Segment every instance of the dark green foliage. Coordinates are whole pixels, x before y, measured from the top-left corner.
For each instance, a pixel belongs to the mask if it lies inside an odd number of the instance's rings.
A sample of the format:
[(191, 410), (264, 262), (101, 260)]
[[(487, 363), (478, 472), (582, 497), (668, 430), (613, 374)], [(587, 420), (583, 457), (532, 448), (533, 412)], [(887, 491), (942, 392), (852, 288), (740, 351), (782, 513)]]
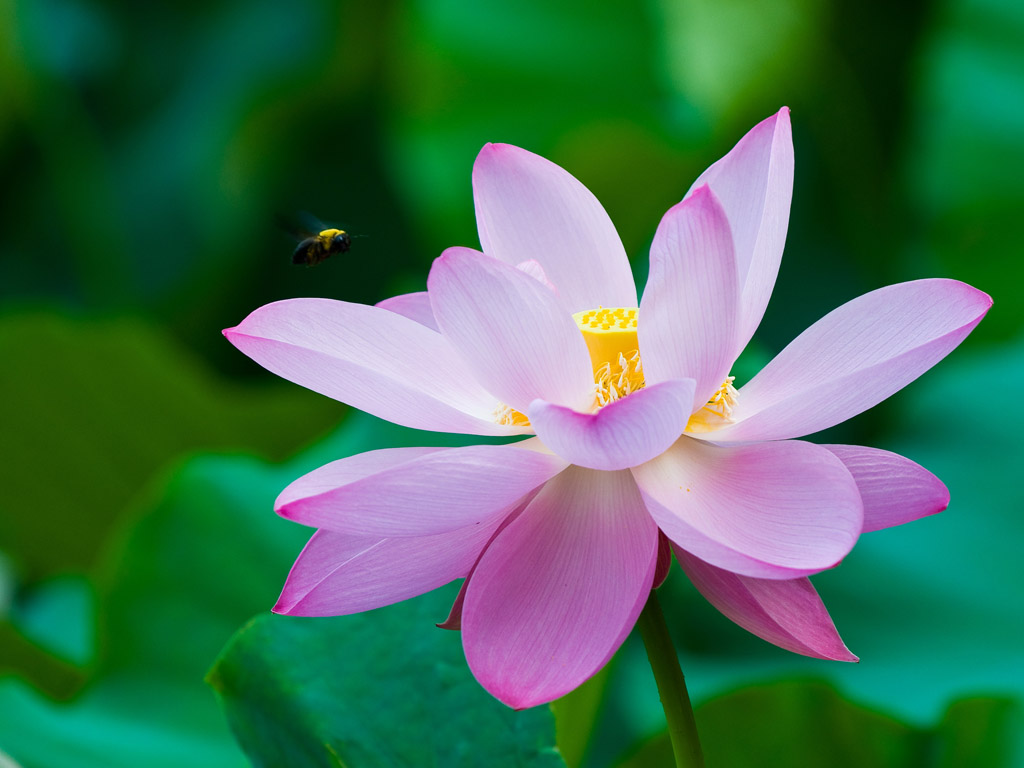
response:
[[(915, 727), (849, 702), (832, 688), (821, 683), (792, 681), (749, 688), (717, 697), (695, 711), (707, 765), (734, 768), (759, 768), (766, 765), (784, 765), (788, 768), (864, 768), (980, 768), (1013, 765), (1012, 741), (1019, 723), (1013, 720), (1013, 706), (1004, 699), (965, 699), (952, 704), (940, 722), (929, 728)], [(642, 743), (618, 768), (670, 768), (674, 764), (667, 732)]]
[(254, 766), (346, 766), (350, 768), (400, 768), (407, 765), (496, 768), (519, 766), (554, 768), (565, 765), (554, 746), (554, 719), (548, 706), (515, 712), (491, 697), (475, 682), (463, 658), (460, 635), (433, 626), (446, 615), (457, 591), (453, 586), (419, 598), (362, 615), (324, 619), (270, 616), (258, 617), (238, 632), (207, 677), (219, 694), (232, 727)]
[(275, 386), (264, 391), (215, 378), (203, 363), (150, 322), (129, 318), (86, 322), (55, 314), (38, 312), (0, 317), (0, 357), (4, 362), (4, 375), (0, 377), (0, 421), (12, 439), (0, 465), (0, 484), (4, 489), (5, 514), (0, 515), (0, 546), (12, 556), (23, 580), (32, 581), (55, 572), (91, 570), (105, 546), (110, 530), (158, 472), (185, 453), (206, 450), (248, 450), (281, 460), (312, 436), (325, 434), (344, 412), (343, 406), (295, 387)]

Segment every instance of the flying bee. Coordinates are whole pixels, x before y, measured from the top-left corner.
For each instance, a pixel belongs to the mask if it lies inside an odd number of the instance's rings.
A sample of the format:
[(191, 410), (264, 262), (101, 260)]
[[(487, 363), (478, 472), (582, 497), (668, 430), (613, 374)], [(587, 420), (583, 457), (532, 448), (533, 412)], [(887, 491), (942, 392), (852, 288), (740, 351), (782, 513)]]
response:
[(318, 234), (304, 233), (305, 237), (297, 246), (293, 252), (292, 259), (292, 264), (304, 264), (310, 267), (315, 266), (331, 256), (349, 251), (351, 244), (351, 236), (343, 230), (331, 228), (321, 230)]

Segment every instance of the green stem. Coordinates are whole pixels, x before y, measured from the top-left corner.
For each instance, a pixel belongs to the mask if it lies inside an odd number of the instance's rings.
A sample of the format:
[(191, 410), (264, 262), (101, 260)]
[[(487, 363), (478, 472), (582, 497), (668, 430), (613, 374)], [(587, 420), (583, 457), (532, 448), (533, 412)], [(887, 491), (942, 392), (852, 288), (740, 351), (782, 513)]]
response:
[(640, 631), (657, 685), (667, 724), (677, 768), (703, 768), (704, 760), (698, 736), (692, 707), (678, 659), (664, 616), (654, 590), (652, 590), (638, 621)]

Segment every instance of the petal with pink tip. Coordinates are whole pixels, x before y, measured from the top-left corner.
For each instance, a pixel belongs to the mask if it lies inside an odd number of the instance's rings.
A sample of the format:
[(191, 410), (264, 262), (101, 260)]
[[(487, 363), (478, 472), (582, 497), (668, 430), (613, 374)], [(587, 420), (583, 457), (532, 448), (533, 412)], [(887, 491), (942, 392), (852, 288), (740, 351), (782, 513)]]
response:
[(949, 491), (939, 478), (913, 461), (892, 452), (862, 446), (829, 444), (824, 446), (841, 460), (853, 476), (860, 491), (864, 507), (864, 532), (879, 530), (909, 522), (945, 510), (949, 502)]
[(608, 215), (593, 194), (571, 175), (553, 163), (528, 151), (507, 144), (487, 144), (478, 155), (473, 171), (473, 188), (478, 229), (483, 252), (514, 265), (532, 258), (539, 263), (572, 312), (603, 307), (635, 307), (637, 294), (630, 266), (620, 239)]
[(517, 709), (546, 703), (576, 688), (605, 665), (631, 630), (650, 591), (657, 558), (658, 533), (629, 474), (570, 468), (549, 482), (519, 517), (497, 536), (477, 565), (466, 594), (462, 618), (463, 643), (468, 664), (479, 682), (498, 699)]
[(871, 407), (907, 385), (952, 351), (982, 319), (992, 302), (988, 295), (956, 280), (927, 279), (893, 285), (865, 294), (834, 310), (802, 333), (740, 390), (732, 415), (735, 423), (713, 433), (714, 441), (775, 440), (811, 434), (839, 423)]
[(638, 338), (645, 378), (649, 384), (670, 379), (693, 378), (696, 385), (691, 413), (704, 406), (726, 378), (739, 351), (736, 346), (736, 327), (739, 291), (731, 233), (723, 209), (712, 191), (705, 185), (668, 211), (661, 221), (651, 247), (651, 270), (639, 309)]
[(389, 449), (374, 451), (332, 462), (296, 480), (281, 493), (274, 505), (278, 514), (302, 524), (358, 536), (382, 538), (428, 536), (486, 523), (566, 467), (565, 461), (553, 455), (510, 445), (483, 445), (442, 449)]
[(271, 372), (310, 389), (397, 424), (418, 429), (476, 434), (522, 434), (522, 429), (496, 424), (494, 413), (501, 403), (480, 386), (444, 336), (406, 317), (381, 308), (325, 299), (294, 299), (272, 303), (255, 310), (236, 327), (224, 330), (224, 334), (236, 347)]
[(714, 567), (676, 546), (674, 551), (684, 571), (701, 594), (725, 616), (748, 631), (777, 646), (799, 654), (825, 659), (844, 661), (859, 660), (845, 646), (818, 594), (807, 578), (780, 580), (750, 578)]
[(722, 447), (684, 436), (673, 448), (650, 462), (632, 469), (649, 511), (663, 532), (677, 545), (717, 567), (756, 578), (784, 579), (807, 575), (834, 566), (852, 548), (861, 531), (863, 518), (861, 498), (853, 478), (838, 457), (817, 445), (795, 441)]
[(789, 109), (785, 107), (749, 131), (728, 154), (707, 169), (692, 186), (688, 196), (705, 184), (709, 185), (722, 203), (730, 223), (736, 252), (737, 270), (741, 294), (736, 352), (741, 351), (759, 325), (772, 292), (783, 253), (788, 226), (793, 184), (794, 160)]
[(389, 310), (413, 320), (433, 330), (438, 331), (437, 325), (432, 312), (428, 293), (424, 291), (398, 295), (378, 302), (375, 306)]
[(617, 470), (632, 467), (654, 458), (675, 443), (685, 428), (693, 400), (694, 383), (692, 379), (681, 381), (666, 381), (643, 388), (592, 413), (584, 413), (536, 399), (528, 409), (528, 416), (537, 436), (547, 447), (572, 464), (598, 470)]
[(378, 539), (320, 530), (313, 535), (293, 565), (274, 612), (302, 616), (327, 616), (344, 615), (373, 609), (419, 595), (465, 576), (495, 530), (501, 525), (503, 518), (497, 515), (485, 523), (430, 536)]
[(592, 368), (585, 341), (570, 313), (552, 291), (538, 280), (513, 266), (468, 248), (449, 248), (435, 261), (428, 276), (428, 288), (435, 317), (444, 335), (460, 353), (476, 379), (504, 402), (524, 414), (533, 399), (540, 398), (580, 410), (589, 407), (593, 400)]

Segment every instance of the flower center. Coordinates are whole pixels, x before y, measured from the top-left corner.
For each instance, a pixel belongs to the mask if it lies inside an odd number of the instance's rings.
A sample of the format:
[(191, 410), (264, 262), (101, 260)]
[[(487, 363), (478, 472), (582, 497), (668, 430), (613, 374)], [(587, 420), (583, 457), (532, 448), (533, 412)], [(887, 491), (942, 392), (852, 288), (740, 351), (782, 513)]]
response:
[[(645, 383), (637, 339), (638, 308), (600, 308), (574, 313), (573, 317), (585, 340), (593, 367), (595, 394), (595, 410), (643, 388)], [(733, 385), (734, 377), (729, 376), (705, 406), (691, 416), (685, 428), (685, 432), (696, 433), (710, 432), (732, 423), (732, 411), (739, 394)], [(502, 403), (496, 410), (494, 416), (497, 423), (508, 426), (530, 426), (528, 416)]]
[(637, 339), (637, 308), (600, 308), (575, 313), (573, 317), (583, 336), (588, 348), (594, 373), (596, 404), (598, 408), (608, 404), (644, 387), (644, 380)]

